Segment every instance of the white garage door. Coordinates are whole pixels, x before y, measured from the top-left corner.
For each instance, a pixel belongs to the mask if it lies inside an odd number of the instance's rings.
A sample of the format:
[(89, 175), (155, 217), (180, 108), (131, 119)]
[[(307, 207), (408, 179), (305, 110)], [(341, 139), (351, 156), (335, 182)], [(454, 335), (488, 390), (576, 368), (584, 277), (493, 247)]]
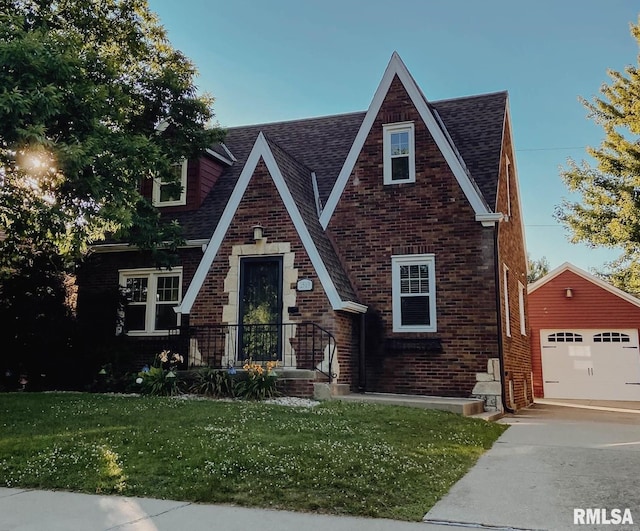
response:
[(543, 379), (545, 398), (562, 398), (608, 400), (640, 401), (640, 355), (637, 330), (541, 330), (541, 337)]

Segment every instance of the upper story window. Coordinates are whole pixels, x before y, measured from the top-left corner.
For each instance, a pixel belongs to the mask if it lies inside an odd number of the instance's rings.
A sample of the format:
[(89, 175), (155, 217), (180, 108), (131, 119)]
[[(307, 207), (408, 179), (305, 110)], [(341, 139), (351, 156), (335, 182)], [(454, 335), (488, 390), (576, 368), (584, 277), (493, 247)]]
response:
[[(157, 178), (153, 180), (153, 204), (158, 207), (169, 206), (180, 206), (186, 204), (187, 172), (187, 168), (188, 164), (186, 159), (172, 166), (173, 177)], [(177, 182), (181, 185), (179, 191), (173, 182)]]
[(384, 184), (394, 184), (411, 182), (415, 182), (415, 157), (414, 126), (413, 122), (403, 122), (383, 125), (384, 173)]
[(178, 267), (171, 270), (143, 269), (121, 270), (119, 282), (126, 301), (120, 316), (123, 320), (118, 332), (125, 332), (130, 335), (159, 334), (165, 334), (171, 329), (179, 325), (179, 317), (173, 309), (181, 302), (182, 292), (182, 268)]
[(423, 255), (404, 255), (392, 256), (392, 296), (393, 332), (436, 332), (435, 269), (435, 257), (432, 253)]

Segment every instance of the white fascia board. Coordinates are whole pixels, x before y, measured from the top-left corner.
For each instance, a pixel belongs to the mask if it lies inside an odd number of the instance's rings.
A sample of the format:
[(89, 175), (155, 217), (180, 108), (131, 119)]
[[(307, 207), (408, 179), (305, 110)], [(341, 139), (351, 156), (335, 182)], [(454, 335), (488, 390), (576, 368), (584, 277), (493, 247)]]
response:
[(437, 122), (415, 82), (397, 53), (394, 52), (367, 112), (323, 211), (320, 221), (323, 228), (327, 227), (343, 192), (363, 146), (371, 130), (374, 121), (388, 92), (395, 75), (399, 78), (440, 150), (476, 214), (485, 214), (491, 212), (478, 190), (466, 173), (461, 163)]
[(222, 147), (228, 155), (230, 159), (234, 162), (237, 162), (237, 159), (233, 154), (228, 148), (224, 142), (220, 142)]
[(485, 227), (490, 227), (504, 220), (504, 214), (500, 212), (495, 212), (497, 213), (476, 214), (475, 219), (481, 223)]
[(206, 153), (230, 166), (233, 165), (233, 161), (224, 157), (218, 153), (211, 149), (207, 148), (205, 150)]
[(263, 134), (261, 132), (256, 143), (261, 142), (263, 145), (261, 151), (263, 158), (276, 187), (290, 216), (321, 283), (334, 310), (342, 309), (343, 303), (314, 242), (302, 217), (273, 155)]
[(601, 288), (640, 308), (640, 300), (632, 295), (589, 273), (566, 261), (560, 266), (528, 286), (527, 290), (529, 295), (539, 288), (555, 278), (565, 271), (569, 271)]
[[(100, 253), (129, 252), (130, 251), (139, 251), (140, 247), (126, 243), (118, 243), (116, 244), (97, 244), (90, 247), (91, 252), (99, 254)], [(209, 239), (193, 239), (189, 240), (186, 240), (184, 245), (177, 247), (183, 249), (188, 248), (196, 248), (209, 243)]]
[(186, 314), (190, 313), (192, 307), (210, 269), (252, 176), (261, 158), (263, 159), (304, 246), (309, 256), (313, 266), (334, 310), (342, 310), (344, 305), (298, 209), (266, 140), (262, 132), (260, 132), (251, 151), (228, 203), (209, 243), (206, 250), (180, 306), (176, 308), (176, 312)]
[(197, 296), (203, 284), (238, 207), (261, 156), (261, 145), (258, 140), (262, 137), (261, 133), (249, 155), (235, 187), (211, 238), (208, 242), (206, 249), (187, 291), (184, 296), (181, 304), (175, 308), (176, 313), (189, 314)]
[(368, 306), (358, 303), (351, 301), (346, 301), (342, 303), (341, 310), (352, 313), (359, 313), (363, 314), (367, 312)]

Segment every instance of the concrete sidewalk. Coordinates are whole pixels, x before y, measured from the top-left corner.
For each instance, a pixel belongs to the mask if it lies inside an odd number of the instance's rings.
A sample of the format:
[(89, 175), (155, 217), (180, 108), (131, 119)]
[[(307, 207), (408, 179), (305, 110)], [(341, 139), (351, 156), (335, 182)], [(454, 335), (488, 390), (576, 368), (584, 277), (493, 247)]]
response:
[(454, 531), (466, 528), (388, 520), (347, 517), (246, 508), (222, 505), (208, 505), (162, 500), (79, 494), (56, 491), (41, 491), (0, 488), (0, 531), (208, 531), (212, 530), (239, 531), (256, 530), (275, 531)]

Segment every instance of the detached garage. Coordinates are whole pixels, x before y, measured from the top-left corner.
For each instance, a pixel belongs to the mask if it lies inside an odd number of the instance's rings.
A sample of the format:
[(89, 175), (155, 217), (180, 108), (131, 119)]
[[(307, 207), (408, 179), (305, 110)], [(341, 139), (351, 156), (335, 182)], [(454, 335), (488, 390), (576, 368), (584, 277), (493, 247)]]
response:
[(638, 341), (638, 330), (640, 326), (640, 300), (570, 264), (566, 263), (528, 287), (528, 299), (532, 352), (533, 388), (536, 397), (628, 401), (640, 401), (640, 351)]

